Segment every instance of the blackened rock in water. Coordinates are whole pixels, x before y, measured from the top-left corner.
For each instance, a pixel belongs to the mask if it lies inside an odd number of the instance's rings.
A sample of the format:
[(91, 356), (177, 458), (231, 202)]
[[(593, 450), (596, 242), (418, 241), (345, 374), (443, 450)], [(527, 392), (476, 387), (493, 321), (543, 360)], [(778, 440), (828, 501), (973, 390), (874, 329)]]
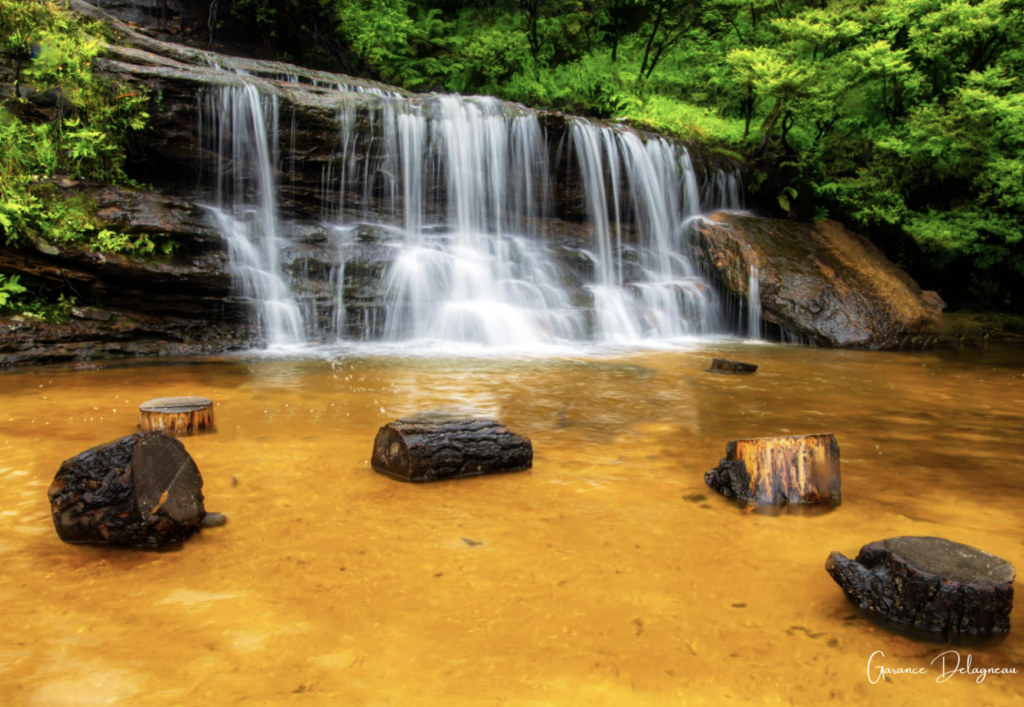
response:
[(705, 480), (707, 485), (728, 498), (735, 498), (742, 501), (752, 500), (751, 489), (751, 479), (743, 461), (731, 461), (726, 458), (721, 460), (720, 465), (705, 473)]
[(947, 634), (985, 634), (1004, 633), (1009, 630), (1013, 599), (1014, 566), (1000, 558), (975, 548), (935, 537), (916, 537), (904, 536), (871, 543), (862, 547), (856, 559), (851, 560), (834, 550), (827, 559), (825, 568), (853, 602), (872, 615), (919, 629)]
[(757, 371), (758, 365), (717, 358), (712, 360), (711, 366), (707, 370), (712, 373), (727, 374), (738, 374), (753, 373)]
[(432, 417), (402, 418), (383, 426), (376, 436), (371, 464), (375, 470), (404, 481), (419, 482), (466, 477), (498, 472), (522, 471), (531, 467), (533, 456), (532, 443), (528, 437), (514, 434), (498, 421), (483, 419), (440, 419)]
[(181, 442), (161, 432), (141, 432), (91, 449), (63, 463), (48, 491), (52, 515), (57, 533), (64, 542), (106, 544), (146, 548), (154, 548), (183, 541), (198, 531), (205, 515), (200, 472)]
[(709, 487), (728, 497), (744, 501), (753, 501), (760, 505), (809, 504), (841, 505), (840, 455), (838, 443), (832, 434), (815, 435), (763, 438), (732, 441), (727, 444), (727, 455), (716, 468), (705, 473), (705, 482)]

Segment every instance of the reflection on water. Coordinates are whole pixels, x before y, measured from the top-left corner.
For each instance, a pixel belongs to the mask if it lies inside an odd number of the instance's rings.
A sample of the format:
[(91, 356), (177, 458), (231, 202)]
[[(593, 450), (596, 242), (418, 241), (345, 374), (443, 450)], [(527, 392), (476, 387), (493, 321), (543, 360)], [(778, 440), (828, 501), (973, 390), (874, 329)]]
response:
[[(0, 375), (0, 549), (5, 571), (0, 574), (0, 704), (276, 704), (291, 698), (309, 704), (396, 704), (663, 705), (740, 703), (1019, 704), (1024, 692), (1024, 630), (1019, 608), (1007, 640), (968, 648), (975, 667), (1017, 667), (1019, 675), (990, 676), (980, 685), (964, 674), (936, 684), (937, 671), (870, 684), (866, 670), (872, 652), (883, 651), (886, 668), (926, 667), (943, 648), (891, 633), (860, 617), (822, 568), (831, 549), (852, 556), (866, 542), (901, 534), (938, 535), (990, 551), (1024, 568), (1024, 352), (1017, 349), (919, 354), (844, 352), (723, 342), (688, 351), (650, 351), (593, 359), (408, 358), (356, 355), (328, 360), (219, 361), (180, 365), (112, 365), (100, 370), (36, 369)], [(204, 475), (207, 507), (228, 514), (228, 526), (203, 532), (177, 553), (151, 553), (63, 545), (53, 532), (45, 491), (61, 461), (90, 446), (135, 431), (138, 404), (154, 396), (205, 395), (217, 401), (217, 433), (184, 439)], [(420, 486), (400, 484), (371, 471), (368, 461), (376, 429), (386, 421), (427, 409), (495, 415), (533, 439), (536, 457), (533, 471)], [(842, 446), (843, 505), (830, 514), (754, 514), (710, 492), (702, 482), (731, 439), (833, 431)], [(760, 363), (755, 376), (716, 376), (703, 373), (713, 355)]]

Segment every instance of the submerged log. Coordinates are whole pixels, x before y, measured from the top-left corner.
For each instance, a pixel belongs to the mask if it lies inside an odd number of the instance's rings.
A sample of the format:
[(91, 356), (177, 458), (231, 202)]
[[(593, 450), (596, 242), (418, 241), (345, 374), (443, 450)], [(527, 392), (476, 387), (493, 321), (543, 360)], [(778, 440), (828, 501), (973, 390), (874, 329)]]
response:
[(48, 490), (52, 516), (58, 534), (64, 542), (107, 544), (149, 548), (180, 542), (197, 532), (205, 515), (200, 472), (180, 441), (160, 431), (138, 433), (91, 449), (63, 463)]
[(202, 397), (169, 397), (149, 400), (140, 405), (139, 427), (146, 432), (158, 430), (176, 434), (183, 434), (212, 429), (214, 421), (213, 404), (210, 399)]
[(712, 373), (727, 374), (732, 374), (753, 373), (757, 371), (758, 365), (723, 359), (713, 359), (711, 365), (707, 371)]
[(404, 481), (419, 482), (467, 477), (499, 472), (521, 471), (531, 467), (533, 456), (532, 443), (528, 437), (514, 434), (498, 421), (483, 419), (449, 419), (427, 417), (401, 418), (380, 428), (375, 440), (371, 466), (377, 471)]
[(1003, 633), (1009, 630), (1013, 599), (1014, 566), (1000, 558), (972, 547), (935, 537), (912, 537), (904, 536), (871, 543), (862, 547), (856, 559), (851, 560), (834, 550), (827, 559), (825, 568), (853, 602), (870, 614), (897, 623), (929, 631), (963, 634)]
[(719, 466), (705, 473), (705, 484), (726, 496), (763, 505), (798, 504), (824, 504), (839, 505), (841, 501), (840, 454), (837, 441), (832, 434), (751, 439), (728, 442), (727, 456), (721, 460)]

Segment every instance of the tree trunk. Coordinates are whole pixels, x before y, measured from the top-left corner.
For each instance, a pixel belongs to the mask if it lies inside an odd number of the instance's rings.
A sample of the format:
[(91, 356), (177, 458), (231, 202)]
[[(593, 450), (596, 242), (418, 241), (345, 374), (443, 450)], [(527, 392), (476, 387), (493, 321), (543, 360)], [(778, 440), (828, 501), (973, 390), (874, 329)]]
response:
[(149, 548), (180, 542), (197, 532), (205, 515), (200, 472), (180, 441), (159, 432), (141, 432), (94, 448), (64, 462), (47, 491), (58, 536), (65, 542), (107, 544)]
[(645, 74), (648, 61), (653, 44), (660, 27), (665, 8), (664, 2), (660, 2), (659, 7), (652, 31), (645, 46), (645, 48), (639, 75), (642, 78)]
[(187, 434), (203, 430), (212, 430), (214, 419), (212, 401), (203, 397), (171, 397), (149, 400), (140, 405), (139, 427), (145, 431), (163, 431), (175, 434)]
[(705, 484), (726, 496), (763, 505), (802, 504), (824, 504), (839, 505), (841, 501), (840, 455), (838, 443), (832, 434), (752, 439), (728, 442), (727, 456), (721, 460), (719, 466), (705, 474)]
[(861, 548), (856, 560), (851, 560), (836, 551), (832, 551), (824, 567), (854, 603), (872, 615), (919, 629), (950, 634), (975, 634), (1006, 633), (1010, 627), (1015, 569), (1005, 560), (972, 547), (934, 537), (910, 537), (904, 536), (871, 543)]
[(404, 481), (419, 482), (466, 477), (498, 472), (522, 471), (532, 466), (533, 452), (530, 438), (514, 434), (497, 421), (476, 419), (452, 420), (419, 417), (401, 419), (383, 426), (376, 436), (371, 464), (375, 470)]

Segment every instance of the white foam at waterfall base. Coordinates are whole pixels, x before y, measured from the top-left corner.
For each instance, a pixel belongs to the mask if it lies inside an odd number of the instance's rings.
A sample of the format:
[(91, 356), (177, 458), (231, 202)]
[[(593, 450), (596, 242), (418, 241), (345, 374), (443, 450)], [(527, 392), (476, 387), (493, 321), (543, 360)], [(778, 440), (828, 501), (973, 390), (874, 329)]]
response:
[[(576, 118), (564, 148), (580, 177), (591, 237), (584, 249), (553, 243), (544, 231), (549, 219), (553, 149), (535, 113), (488, 98), (429, 96), (414, 100), (383, 96), (358, 120), (352, 103), (343, 103), (338, 115), (338, 159), (324, 167), (320, 212), (338, 255), (328, 278), (337, 295), (329, 299), (330, 316), (317, 316), (317, 304), (297, 302), (282, 271), (279, 252), (283, 246), (275, 195), (278, 160), (278, 100), (260, 96), (249, 84), (209, 93), (204, 102), (204, 144), (217, 155), (217, 224), (229, 247), (231, 265), (241, 296), (252, 301), (260, 334), (272, 348), (314, 340), (346, 346), (350, 322), (362, 321), (362, 338), (400, 350), (523, 352), (577, 350), (582, 344), (610, 349), (686, 345), (698, 338), (728, 335), (717, 295), (690, 260), (692, 220), (706, 210), (738, 207), (737, 179), (719, 170), (701, 187), (686, 149), (659, 137), (644, 139), (632, 129), (597, 125)], [(346, 259), (355, 249), (354, 233), (364, 226), (375, 230), (393, 254), (377, 303), (344, 301)], [(592, 261), (592, 277), (578, 267), (580, 256)]]

